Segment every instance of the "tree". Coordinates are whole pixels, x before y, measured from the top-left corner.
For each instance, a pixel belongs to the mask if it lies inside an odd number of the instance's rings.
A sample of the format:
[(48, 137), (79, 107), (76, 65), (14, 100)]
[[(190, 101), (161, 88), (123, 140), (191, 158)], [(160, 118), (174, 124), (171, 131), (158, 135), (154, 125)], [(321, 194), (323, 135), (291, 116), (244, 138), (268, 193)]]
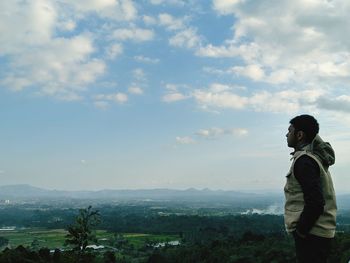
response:
[(30, 247), (31, 249), (35, 251), (39, 250), (40, 246), (39, 240), (35, 237), (32, 241)]
[(0, 247), (8, 245), (9, 240), (7, 238), (0, 236)]
[(86, 209), (80, 209), (79, 214), (76, 218), (73, 225), (68, 226), (68, 233), (66, 237), (65, 245), (72, 245), (74, 249), (79, 251), (84, 252), (86, 248), (90, 241), (97, 242), (95, 234), (92, 228), (96, 226), (100, 223), (100, 214), (98, 210), (92, 210), (92, 206), (90, 206)]
[(106, 251), (103, 256), (103, 262), (106, 263), (115, 263), (117, 262), (116, 259), (114, 252), (110, 251)]

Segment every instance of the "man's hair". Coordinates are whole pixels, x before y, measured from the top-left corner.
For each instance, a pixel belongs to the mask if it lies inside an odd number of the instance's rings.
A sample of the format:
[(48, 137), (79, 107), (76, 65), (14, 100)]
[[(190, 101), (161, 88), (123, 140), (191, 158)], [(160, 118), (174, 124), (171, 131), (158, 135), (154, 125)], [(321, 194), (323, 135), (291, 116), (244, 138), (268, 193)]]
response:
[(297, 116), (290, 120), (290, 124), (292, 124), (295, 129), (295, 133), (299, 131), (303, 131), (304, 132), (306, 136), (305, 140), (307, 141), (305, 142), (311, 143), (312, 141), (318, 133), (319, 131), (319, 125), (317, 121), (313, 116), (304, 114), (306, 115), (301, 115)]

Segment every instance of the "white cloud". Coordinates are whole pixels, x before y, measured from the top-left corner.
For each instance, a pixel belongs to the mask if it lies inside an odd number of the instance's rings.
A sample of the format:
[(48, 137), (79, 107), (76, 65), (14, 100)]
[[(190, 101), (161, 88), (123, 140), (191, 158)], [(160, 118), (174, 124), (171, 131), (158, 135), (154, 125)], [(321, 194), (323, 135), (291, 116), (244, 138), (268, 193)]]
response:
[(232, 88), (229, 86), (216, 83), (210, 85), (208, 89), (195, 89), (192, 94), (192, 96), (202, 109), (221, 109), (248, 110), (253, 110), (259, 112), (294, 113), (305, 107), (315, 107), (317, 101), (324, 93), (324, 91), (316, 89), (301, 90), (285, 90), (274, 92), (263, 90), (247, 95), (241, 95), (238, 93), (239, 89)]
[(124, 21), (128, 21), (136, 19), (137, 15), (137, 10), (135, 5), (132, 0), (78, 0), (72, 1), (64, 0), (63, 2), (67, 5), (72, 5), (75, 9), (75, 11), (80, 13), (83, 15), (87, 13), (93, 12), (104, 18), (107, 18), (115, 20)]
[(183, 94), (178, 92), (173, 92), (175, 93), (171, 93), (164, 95), (162, 99), (163, 101), (168, 103), (173, 102), (184, 100), (188, 99), (189, 97)]
[(133, 73), (133, 76), (136, 80), (141, 81), (145, 81), (146, 79), (146, 75), (143, 69), (139, 68), (135, 69), (134, 69), (132, 73)]
[(53, 34), (55, 26), (57, 22), (57, 11), (51, 1), (47, 0), (38, 0), (34, 1), (27, 1), (23, 2), (13, 1), (0, 1), (0, 8), (1, 12), (0, 19), (0, 45), (1, 55), (15, 54), (23, 51), (28, 45), (33, 46), (45, 43), (49, 43)]
[(157, 24), (157, 20), (153, 17), (146, 15), (144, 15), (142, 19), (143, 19), (143, 21), (145, 24), (150, 26), (153, 25)]
[(187, 136), (185, 137), (178, 137), (180, 136), (176, 137), (176, 143), (179, 144), (194, 144), (195, 142), (192, 138)]
[(122, 54), (123, 52), (123, 47), (122, 45), (117, 43), (118, 44), (113, 44), (107, 48), (106, 52), (109, 59), (113, 59), (118, 56)]
[(132, 86), (128, 88), (128, 92), (131, 94), (137, 95), (141, 95), (143, 94), (143, 90), (139, 87), (135, 86)]
[(183, 0), (150, 0), (150, 3), (154, 5), (168, 4), (172, 5), (183, 6), (185, 5), (185, 1)]
[(106, 101), (101, 101), (97, 100), (99, 101), (94, 101), (94, 105), (96, 108), (104, 110), (108, 108), (109, 107), (109, 103)]
[[(232, 27), (233, 31), (233, 39), (227, 39), (222, 45), (216, 46), (211, 44), (197, 49), (196, 55), (216, 58), (223, 57), (238, 57), (243, 59), (245, 65), (240, 66), (236, 65), (238, 73), (255, 81), (260, 81), (275, 84), (297, 84), (300, 89), (305, 89), (311, 82), (321, 86), (334, 86), (339, 82), (347, 85), (350, 75), (350, 66), (349, 62), (350, 52), (350, 41), (347, 36), (350, 31), (348, 24), (350, 20), (348, 13), (350, 9), (350, 4), (341, 0), (329, 1), (289, 1), (285, 0), (276, 2), (271, 0), (255, 2), (240, 0), (213, 0), (213, 8), (221, 15), (233, 14), (236, 20)], [(250, 65), (259, 65), (261, 72), (249, 72)]]
[(68, 21), (62, 21), (57, 24), (57, 26), (60, 30), (65, 31), (72, 31), (76, 29), (76, 25), (77, 26), (75, 21), (71, 20), (66, 20)]
[(75, 100), (80, 97), (74, 93), (84, 90), (86, 86), (92, 83), (105, 72), (105, 64), (102, 60), (91, 58), (95, 50), (90, 35), (79, 35), (70, 39), (60, 38), (55, 39), (41, 48), (34, 48), (29, 52), (20, 53), (12, 56), (12, 64), (11, 72), (6, 75), (1, 84), (13, 90), (19, 90), (36, 85), (41, 87), (39, 93), (45, 95), (51, 95), (61, 99), (71, 100)]
[[(244, 128), (233, 128), (225, 129), (216, 127), (212, 127), (212, 128), (205, 129), (201, 129), (194, 133), (195, 137), (196, 135), (198, 139), (212, 139), (210, 140), (222, 138), (224, 136), (232, 136), (237, 138), (242, 137), (244, 137), (248, 135), (248, 130)], [(195, 143), (195, 141), (192, 137), (188, 136), (184, 136), (186, 137), (176, 137), (176, 139), (177, 143), (182, 144), (190, 144)]]
[(150, 3), (154, 5), (159, 5), (163, 3), (165, 1), (163, 0), (150, 0)]
[(213, 92), (209, 90), (200, 90), (198, 89), (194, 91), (193, 96), (199, 105), (200, 104), (201, 106), (205, 106), (205, 108), (210, 107), (224, 108), (239, 109), (243, 109), (247, 106), (249, 101), (248, 98), (240, 96), (234, 93), (225, 91), (226, 92)]
[(246, 87), (237, 85), (230, 85), (218, 83), (214, 83), (210, 84), (208, 89), (212, 92), (217, 93), (226, 91), (239, 90), (246, 90)]
[(247, 77), (252, 79), (256, 81), (262, 80), (265, 76), (265, 74), (261, 66), (257, 65), (249, 65), (245, 67), (236, 66), (232, 68), (232, 70), (233, 72)]
[(188, 49), (194, 48), (200, 45), (201, 40), (199, 36), (197, 34), (196, 29), (192, 28), (188, 28), (179, 32), (169, 39), (169, 44), (173, 46), (177, 47), (190, 48)]
[(134, 56), (134, 58), (136, 61), (150, 64), (155, 64), (159, 63), (160, 60), (156, 58), (152, 58), (144, 56), (140, 55), (142, 56)]
[(222, 14), (226, 14), (233, 13), (235, 9), (236, 5), (245, 1), (246, 0), (213, 0), (213, 7), (218, 13)]
[(198, 50), (196, 51), (196, 55), (206, 57), (220, 58), (225, 57), (235, 57), (240, 55), (241, 53), (239, 47), (233, 46), (234, 45), (226, 46), (215, 46), (211, 44), (210, 44), (206, 46), (200, 46)]
[(176, 92), (178, 89), (178, 85), (174, 84), (166, 84), (165, 87), (166, 89), (172, 92)]
[(184, 21), (181, 19), (176, 19), (171, 15), (167, 13), (162, 13), (158, 15), (159, 24), (163, 26), (164, 26), (169, 30), (179, 30), (183, 28), (184, 28)]
[(138, 28), (125, 28), (121, 29), (117, 29), (113, 32), (112, 37), (120, 41), (125, 41), (129, 40), (137, 42), (143, 42), (152, 40), (154, 38), (154, 34), (153, 30)]
[[(1, 56), (5, 58), (4, 69), (1, 76), (0, 85), (15, 91), (19, 91), (31, 87), (35, 94), (50, 96), (63, 100), (71, 101), (84, 99), (84, 92), (106, 72), (106, 64), (99, 52), (96, 39), (106, 29), (109, 22), (131, 21), (137, 17), (136, 5), (130, 0), (82, 0), (70, 1), (34, 0), (32, 1), (0, 1), (0, 8), (0, 44)], [(105, 52), (110, 60), (122, 53), (122, 45), (113, 43)], [(97, 23), (89, 23), (89, 29), (82, 21), (87, 20), (92, 21), (99, 18), (105, 20), (105, 25), (100, 28), (96, 27)], [(138, 35), (135, 41), (141, 41), (149, 38), (150, 34), (145, 31), (134, 29)], [(105, 36), (103, 40), (111, 40)]]
[(214, 128), (206, 129), (202, 129), (196, 132), (195, 134), (201, 137), (208, 138), (215, 138), (225, 134), (225, 130), (220, 128), (212, 127)]
[(231, 129), (231, 132), (233, 135), (241, 137), (241, 136), (245, 136), (249, 133), (247, 129), (241, 128), (233, 128), (235, 129)]
[[(95, 106), (102, 106), (103, 104), (104, 103), (99, 103), (99, 105), (96, 105), (96, 102), (103, 101), (112, 101), (117, 103), (122, 104), (128, 101), (128, 97), (127, 94), (120, 92), (116, 92), (118, 93), (108, 94), (101, 94), (95, 95), (94, 100), (95, 98)], [(104, 105), (107, 106), (109, 105)]]

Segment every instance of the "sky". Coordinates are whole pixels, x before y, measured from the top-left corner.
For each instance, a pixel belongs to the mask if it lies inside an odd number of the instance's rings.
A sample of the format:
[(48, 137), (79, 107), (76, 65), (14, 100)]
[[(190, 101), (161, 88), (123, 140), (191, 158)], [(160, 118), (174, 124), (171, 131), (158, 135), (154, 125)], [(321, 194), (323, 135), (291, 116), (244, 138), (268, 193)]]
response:
[(291, 118), (300, 114), (312, 114), (320, 122), (320, 136), (334, 147), (336, 154), (336, 164), (331, 169), (336, 191), (345, 193), (350, 186), (349, 170), (350, 166), (350, 37), (350, 2), (341, 0), (261, 0), (73, 0), (15, 0), (0, 2), (0, 185), (28, 184), (49, 189), (73, 190), (128, 189), (169, 188), (173, 189), (202, 188), (229, 190), (282, 192), (290, 162), (291, 149), (287, 147), (285, 135)]

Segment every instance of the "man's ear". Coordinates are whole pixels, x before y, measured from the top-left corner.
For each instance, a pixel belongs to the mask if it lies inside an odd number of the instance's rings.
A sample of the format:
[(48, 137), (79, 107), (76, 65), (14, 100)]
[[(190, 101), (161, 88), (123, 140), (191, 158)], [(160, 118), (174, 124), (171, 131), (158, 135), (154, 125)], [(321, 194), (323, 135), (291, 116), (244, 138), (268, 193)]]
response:
[(297, 131), (296, 137), (298, 141), (303, 141), (305, 138), (305, 133), (302, 131)]

